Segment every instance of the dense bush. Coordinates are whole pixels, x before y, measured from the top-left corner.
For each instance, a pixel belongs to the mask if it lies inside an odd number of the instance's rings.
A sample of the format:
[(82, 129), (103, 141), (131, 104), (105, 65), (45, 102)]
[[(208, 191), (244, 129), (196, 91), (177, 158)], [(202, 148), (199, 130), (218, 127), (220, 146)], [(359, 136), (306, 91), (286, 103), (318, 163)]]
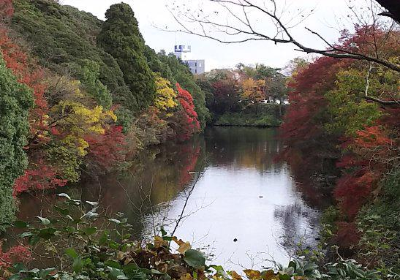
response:
[(281, 110), (280, 105), (276, 104), (261, 104), (248, 107), (240, 112), (234, 113), (226, 113), (218, 117), (215, 122), (215, 125), (228, 126), (247, 126), (270, 127), (277, 127), (281, 124), (281, 120), (279, 112)]
[(0, 56), (0, 124), (0, 195), (0, 231), (4, 230), (5, 226), (13, 220), (15, 207), (14, 208), (13, 190), (14, 180), (23, 174), (28, 162), (27, 157), (23, 149), (27, 142), (27, 138), (29, 130), (28, 115), (29, 111), (33, 104), (32, 93), (27, 86), (19, 83), (11, 71), (6, 66), (1, 53)]

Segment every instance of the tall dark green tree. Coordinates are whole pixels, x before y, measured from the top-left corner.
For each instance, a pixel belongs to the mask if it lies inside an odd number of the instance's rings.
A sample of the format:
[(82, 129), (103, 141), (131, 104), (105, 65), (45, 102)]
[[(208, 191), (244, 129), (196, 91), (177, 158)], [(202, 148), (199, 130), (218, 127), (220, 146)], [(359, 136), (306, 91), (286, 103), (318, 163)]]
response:
[(145, 55), (145, 45), (144, 40), (139, 30), (138, 24), (133, 11), (129, 5), (124, 3), (120, 3), (111, 6), (106, 13), (106, 20), (98, 37), (98, 43), (105, 51), (113, 56), (117, 61), (123, 73), (124, 79), (131, 92), (124, 96), (119, 96), (119, 100), (114, 100), (118, 103), (122, 104), (131, 111), (144, 108), (152, 104), (155, 96), (156, 89), (154, 76), (147, 63)]
[(29, 110), (33, 104), (32, 94), (26, 86), (18, 83), (16, 78), (10, 70), (6, 66), (0, 52), (0, 146), (0, 231), (5, 230), (5, 225), (13, 221), (15, 209), (13, 195), (13, 187), (15, 179), (22, 175), (27, 165), (27, 158), (23, 148), (26, 144), (26, 137), (29, 129), (28, 116)]

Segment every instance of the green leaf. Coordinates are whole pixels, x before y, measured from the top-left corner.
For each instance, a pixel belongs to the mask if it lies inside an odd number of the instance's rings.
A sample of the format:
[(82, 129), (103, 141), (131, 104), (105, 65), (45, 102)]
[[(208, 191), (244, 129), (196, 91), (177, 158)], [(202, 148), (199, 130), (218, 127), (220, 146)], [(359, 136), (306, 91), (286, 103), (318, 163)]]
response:
[(18, 264), (13, 265), (12, 271), (15, 273), (22, 272), (22, 271), (26, 271), (27, 270), (24, 264), (20, 263), (16, 263)]
[(116, 219), (109, 219), (109, 221), (117, 224), (121, 224), (121, 221)]
[(155, 269), (151, 269), (151, 274), (156, 275), (163, 275), (165, 274)]
[(72, 258), (72, 259), (76, 259), (78, 257), (78, 253), (76, 252), (74, 248), (70, 248), (65, 250), (65, 254)]
[(98, 210), (97, 209), (96, 207), (95, 209), (93, 209), (84, 215), (82, 218), (87, 218), (89, 219), (96, 218), (100, 215), (94, 211)]
[(284, 275), (280, 274), (279, 277), (280, 280), (291, 280), (291, 276), (290, 276), (286, 274), (282, 274)]
[(82, 230), (85, 234), (89, 236), (90, 235), (92, 235), (97, 232), (97, 228), (95, 227), (89, 227), (91, 228), (86, 228)]
[(29, 237), (33, 236), (33, 233), (31, 232), (25, 232), (21, 234), (20, 237), (23, 238)]
[(126, 277), (122, 270), (116, 268), (112, 268), (109, 275), (110, 279), (117, 280), (121, 279), (122, 280), (128, 279), (130, 278)]
[(106, 260), (108, 261), (104, 262), (104, 265), (113, 268), (121, 269), (121, 265), (116, 261), (112, 260)]
[(28, 226), (29, 225), (25, 222), (21, 221), (15, 221), (14, 223), (14, 227), (22, 229), (23, 228), (27, 228)]
[(56, 230), (55, 228), (44, 228), (39, 231), (38, 237), (42, 238), (43, 239), (47, 240), (54, 236), (55, 236)]
[(108, 240), (108, 231), (104, 231), (99, 240), (99, 245), (106, 245), (106, 244)]
[(69, 199), (67, 200), (71, 200), (71, 197), (68, 195), (64, 193), (62, 193), (58, 194), (59, 197), (63, 197)]
[(81, 258), (82, 257), (76, 257), (78, 258), (74, 258), (73, 264), (72, 267), (74, 272), (79, 273), (81, 271), (82, 271), (84, 264)]
[(190, 266), (196, 268), (200, 268), (204, 266), (205, 266), (205, 258), (203, 254), (196, 250), (190, 249), (185, 252), (184, 261)]
[(97, 202), (86, 201), (86, 203), (92, 206), (96, 206), (95, 207), (99, 205), (99, 203)]
[(49, 219), (38, 216), (37, 217), (41, 222), (43, 225), (49, 225), (51, 223)]
[(138, 268), (137, 264), (133, 263), (131, 263), (123, 267), (123, 271), (127, 274), (130, 273), (135, 272), (139, 269)]
[(46, 268), (48, 269), (44, 269), (39, 272), (39, 277), (43, 278), (41, 279), (46, 279), (47, 276), (56, 271), (56, 268)]
[(55, 206), (54, 209), (61, 214), (65, 216), (69, 215), (70, 211), (68, 209), (60, 208), (62, 207)]

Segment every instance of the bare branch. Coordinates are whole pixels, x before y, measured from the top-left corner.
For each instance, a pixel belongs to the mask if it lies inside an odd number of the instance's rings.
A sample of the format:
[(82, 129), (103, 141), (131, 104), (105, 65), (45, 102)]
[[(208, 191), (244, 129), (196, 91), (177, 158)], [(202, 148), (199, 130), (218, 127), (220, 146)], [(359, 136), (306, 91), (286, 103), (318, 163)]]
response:
[(386, 106), (400, 106), (400, 100), (383, 100), (373, 97), (369, 96), (365, 96), (364, 99), (378, 103), (381, 105)]
[[(220, 5), (235, 19), (240, 23), (239, 27), (231, 24), (214, 21), (207, 18), (201, 19), (184, 15), (190, 22), (199, 24), (201, 28), (201, 33), (185, 25), (175, 14), (171, 13), (177, 22), (182, 28), (181, 32), (211, 39), (221, 43), (229, 44), (234, 43), (241, 43), (249, 41), (259, 41), (261, 40), (275, 42), (273, 43), (293, 44), (301, 51), (308, 54), (317, 54), (334, 58), (345, 59), (361, 60), (382, 65), (396, 72), (400, 72), (400, 65), (381, 58), (378, 51), (376, 42), (374, 42), (375, 52), (374, 56), (367, 54), (359, 53), (353, 50), (340, 48), (329, 42), (318, 33), (307, 28), (308, 31), (317, 36), (330, 48), (328, 49), (322, 49), (311, 47), (304, 45), (298, 41), (290, 31), (290, 27), (282, 22), (282, 17), (277, 15), (277, 4), (275, 0), (270, 0), (273, 6), (271, 12), (267, 8), (260, 5), (253, 4), (251, 0), (209, 0), (209, 1)], [(257, 11), (267, 18), (271, 19), (276, 28), (276, 35), (269, 35), (264, 32), (257, 31), (250, 21), (249, 10)], [(219, 36), (213, 35), (206, 30), (205, 26), (215, 27), (220, 32), (224, 33), (234, 39), (223, 39)], [(231, 7), (241, 8), (242, 16), (237, 15)], [(241, 35), (241, 39), (236, 37)]]

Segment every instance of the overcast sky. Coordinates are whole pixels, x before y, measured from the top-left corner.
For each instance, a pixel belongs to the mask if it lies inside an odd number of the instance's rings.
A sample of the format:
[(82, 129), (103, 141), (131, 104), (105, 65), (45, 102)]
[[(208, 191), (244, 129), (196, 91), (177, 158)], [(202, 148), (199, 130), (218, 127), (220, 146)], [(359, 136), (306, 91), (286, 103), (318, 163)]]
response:
[[(276, 45), (272, 43), (262, 41), (231, 45), (221, 44), (211, 40), (176, 32), (167, 32), (160, 30), (166, 26), (170, 29), (178, 29), (175, 21), (166, 6), (171, 5), (172, 1), (183, 1), (188, 5), (193, 5), (198, 1), (205, 0), (124, 0), (131, 5), (139, 22), (140, 29), (148, 45), (157, 51), (164, 49), (167, 53), (172, 52), (175, 44), (184, 44), (191, 45), (193, 58), (206, 60), (206, 70), (217, 68), (233, 67), (240, 62), (247, 64), (263, 63), (273, 67), (284, 67), (291, 59), (304, 55), (296, 50), (293, 45)], [(350, 27), (351, 23), (346, 21), (347, 16), (350, 12), (347, 5), (365, 5), (365, 0), (276, 0), (279, 5), (286, 3), (285, 13), (294, 12), (300, 7), (314, 11), (301, 26), (296, 27), (293, 32), (297, 39), (309, 45), (322, 45), (321, 41), (304, 30), (305, 26), (317, 31), (330, 41), (334, 41), (339, 35), (339, 30), (346, 26)], [(103, 20), (106, 11), (110, 5), (122, 1), (110, 0), (61, 0), (62, 4), (71, 5), (91, 13)], [(257, 25), (262, 26), (267, 23), (260, 18)], [(294, 4), (287, 5), (289, 1), (294, 1)], [(259, 4), (262, 0), (254, 0)]]

